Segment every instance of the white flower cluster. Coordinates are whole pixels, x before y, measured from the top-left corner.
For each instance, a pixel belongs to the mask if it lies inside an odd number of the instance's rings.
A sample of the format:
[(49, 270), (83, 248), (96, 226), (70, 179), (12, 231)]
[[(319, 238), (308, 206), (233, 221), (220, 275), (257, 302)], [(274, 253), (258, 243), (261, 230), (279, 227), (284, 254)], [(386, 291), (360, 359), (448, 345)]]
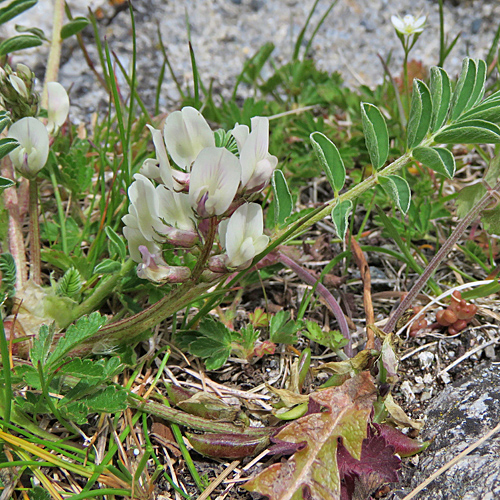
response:
[[(219, 239), (224, 252), (223, 258), (217, 261), (226, 269), (243, 268), (250, 264), (251, 260), (267, 246), (269, 238), (263, 234), (263, 214), (261, 205), (247, 201), (267, 186), (277, 163), (277, 158), (269, 154), (269, 123), (266, 117), (253, 117), (251, 123), (251, 132), (246, 125), (237, 125), (231, 132), (237, 144), (239, 155), (235, 155), (225, 148), (216, 146), (214, 133), (202, 115), (193, 107), (185, 107), (180, 111), (176, 111), (167, 116), (163, 131), (150, 127), (156, 152), (156, 159), (147, 159), (128, 190), (130, 203), (128, 214), (122, 218), (125, 225), (123, 232), (128, 241), (130, 253), (133, 260), (139, 263), (138, 275), (156, 282), (182, 282), (188, 278), (186, 269), (167, 266), (162, 257), (161, 243), (169, 243), (178, 247), (191, 248), (203, 238), (208, 226), (207, 219), (218, 225)], [(175, 166), (171, 165), (168, 155)]]

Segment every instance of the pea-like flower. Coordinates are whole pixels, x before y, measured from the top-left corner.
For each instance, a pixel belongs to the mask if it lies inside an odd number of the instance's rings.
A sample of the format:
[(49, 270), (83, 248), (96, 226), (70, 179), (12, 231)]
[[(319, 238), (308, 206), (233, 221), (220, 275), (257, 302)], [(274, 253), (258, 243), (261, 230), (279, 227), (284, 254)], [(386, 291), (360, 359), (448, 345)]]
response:
[(40, 120), (32, 117), (25, 117), (13, 124), (9, 130), (9, 137), (16, 139), (19, 143), (19, 147), (12, 151), (9, 155), (13, 165), (20, 174), (29, 179), (34, 179), (38, 173), (45, 165), (48, 157), (49, 147), (49, 138), (47, 130)]
[(224, 148), (208, 147), (201, 151), (194, 162), (191, 173), (189, 188), (189, 197), (191, 205), (201, 218), (206, 218), (224, 214), (230, 206), (236, 194), (240, 180), (241, 168), (237, 157)]
[(164, 136), (167, 149), (172, 159), (176, 165), (185, 170), (189, 171), (193, 163), (204, 148), (215, 147), (215, 140), (214, 135), (208, 124), (200, 112), (192, 107), (185, 107), (180, 111), (176, 111), (172, 113), (167, 117), (164, 128)]
[(48, 116), (47, 129), (50, 135), (54, 135), (64, 123), (66, 121), (69, 111), (70, 104), (68, 94), (62, 85), (57, 82), (47, 82), (48, 102), (47, 108)]
[(398, 16), (391, 16), (391, 21), (396, 31), (402, 35), (407, 36), (415, 34), (419, 34), (423, 32), (425, 26), (426, 20), (426, 16), (421, 16), (416, 18), (412, 15), (406, 15), (402, 18)]
[(260, 191), (267, 185), (278, 162), (277, 158), (268, 152), (269, 144), (269, 120), (265, 117), (252, 117), (251, 122), (252, 129), (251, 133), (246, 125), (239, 125), (234, 128), (232, 133), (236, 140), (240, 155), (240, 160), (242, 172), (240, 190), (249, 193)]
[(160, 253), (151, 253), (146, 246), (139, 246), (139, 251), (142, 256), (142, 263), (140, 263), (137, 269), (137, 274), (139, 278), (147, 279), (156, 283), (181, 283), (187, 281), (192, 273), (188, 267), (180, 266), (169, 266), (163, 259)]
[(265, 249), (269, 242), (269, 237), (263, 234), (263, 212), (261, 206), (255, 203), (246, 203), (238, 208), (229, 219), (221, 222), (219, 226), (219, 236), (221, 244), (226, 250), (227, 258), (225, 263), (228, 268), (243, 268), (249, 265), (254, 257)]

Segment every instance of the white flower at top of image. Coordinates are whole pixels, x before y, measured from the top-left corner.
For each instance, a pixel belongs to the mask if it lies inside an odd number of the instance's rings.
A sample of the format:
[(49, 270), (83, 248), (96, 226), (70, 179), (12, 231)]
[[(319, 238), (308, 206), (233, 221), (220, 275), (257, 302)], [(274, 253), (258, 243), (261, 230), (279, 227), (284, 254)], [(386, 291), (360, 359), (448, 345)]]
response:
[(237, 157), (224, 148), (209, 147), (203, 149), (194, 162), (191, 173), (189, 189), (189, 199), (192, 207), (200, 217), (205, 218), (224, 214), (231, 204), (236, 194), (240, 180), (241, 170), (240, 163)]
[(233, 129), (232, 133), (236, 140), (240, 154), (240, 160), (242, 172), (241, 177), (241, 190), (248, 192), (260, 191), (267, 185), (278, 162), (277, 158), (268, 152), (269, 144), (269, 120), (265, 117), (253, 117), (251, 120), (252, 130), (250, 133), (247, 126), (237, 126)]
[(226, 250), (227, 255), (226, 266), (230, 268), (242, 268), (248, 266), (254, 257), (265, 249), (269, 242), (269, 237), (263, 234), (263, 214), (261, 206), (255, 203), (245, 203), (236, 210), (229, 219), (221, 222), (219, 226), (219, 237), (222, 245)]
[(70, 104), (68, 94), (62, 85), (57, 82), (49, 82), (47, 85), (48, 99), (47, 110), (48, 116), (47, 129), (50, 135), (54, 135), (64, 123), (66, 121), (69, 111)]
[(20, 174), (29, 179), (34, 179), (38, 173), (45, 165), (47, 161), (49, 150), (49, 138), (47, 130), (41, 121), (32, 117), (26, 117), (17, 121), (10, 127), (8, 136), (15, 139), (19, 142), (19, 146), (9, 154), (11, 161), (15, 168)]
[(215, 147), (215, 141), (214, 134), (207, 122), (200, 112), (192, 107), (185, 107), (180, 111), (176, 111), (172, 113), (167, 117), (164, 128), (164, 136), (166, 147), (172, 159), (178, 167), (188, 171), (193, 163), (204, 148), (211, 147)]
[(391, 16), (391, 21), (394, 27), (400, 34), (405, 35), (419, 34), (419, 33), (423, 32), (425, 26), (426, 20), (426, 16), (421, 16), (416, 18), (412, 15), (408, 14), (402, 18), (396, 15)]

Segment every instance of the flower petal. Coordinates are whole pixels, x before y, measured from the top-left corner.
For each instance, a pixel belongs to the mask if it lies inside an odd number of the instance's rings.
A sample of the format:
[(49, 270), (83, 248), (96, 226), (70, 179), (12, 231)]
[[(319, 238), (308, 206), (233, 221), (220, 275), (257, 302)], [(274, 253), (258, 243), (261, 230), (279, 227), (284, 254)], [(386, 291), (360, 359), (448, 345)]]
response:
[(66, 121), (69, 111), (69, 106), (70, 106), (68, 94), (62, 85), (57, 82), (47, 82), (48, 104), (47, 108), (48, 116), (47, 131), (52, 135), (56, 133), (62, 124)]

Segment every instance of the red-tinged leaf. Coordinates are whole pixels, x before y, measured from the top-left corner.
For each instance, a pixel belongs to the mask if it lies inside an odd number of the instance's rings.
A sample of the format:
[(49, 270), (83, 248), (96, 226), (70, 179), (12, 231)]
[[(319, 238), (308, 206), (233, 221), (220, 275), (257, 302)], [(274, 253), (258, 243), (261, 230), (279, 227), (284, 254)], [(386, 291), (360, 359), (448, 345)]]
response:
[(273, 444), (268, 450), (269, 454), (280, 455), (290, 455), (305, 448), (307, 445), (306, 441), (295, 443), (291, 443), (287, 441), (283, 441), (274, 437), (271, 437), (271, 441)]
[(216, 396), (206, 392), (198, 392), (188, 399), (177, 403), (178, 407), (189, 414), (199, 416), (206, 419), (228, 421), (234, 421), (240, 409), (238, 406), (233, 406), (229, 405)]
[(195, 451), (203, 455), (214, 458), (239, 459), (255, 455), (262, 451), (269, 443), (269, 436), (249, 436), (242, 434), (221, 434), (211, 433), (199, 434), (185, 433)]
[(363, 440), (360, 460), (358, 460), (349, 453), (343, 443), (339, 443), (338, 447), (337, 456), (339, 470), (342, 483), (342, 499), (352, 499), (357, 483), (361, 483), (366, 488), (366, 483), (369, 483), (371, 489), (375, 489), (387, 482), (398, 482), (397, 470), (401, 467), (401, 460), (394, 455), (395, 450), (393, 446), (387, 444), (386, 440), (381, 436), (374, 433), (369, 425), (368, 427), (367, 438)]
[(430, 441), (422, 442), (409, 437), (397, 429), (387, 424), (373, 424), (377, 430), (378, 434), (386, 440), (387, 444), (393, 446), (396, 453), (402, 457), (407, 457), (412, 456), (425, 450), (430, 445)]
[(362, 452), (362, 444), (367, 435), (367, 425), (376, 395), (376, 390), (369, 372), (363, 372), (338, 387), (334, 387), (313, 393), (310, 397), (326, 409), (321, 412), (307, 415), (289, 424), (276, 435), (277, 439), (291, 443), (300, 443), (304, 441), (308, 444), (287, 460), (273, 465), (245, 484), (245, 489), (266, 495), (272, 500), (294, 500), (298, 498), (309, 498), (313, 500), (341, 500), (341, 481), (337, 459), (337, 447), (340, 439), (351, 456), (360, 459)]
[(167, 394), (171, 404), (176, 405), (180, 402), (187, 400), (192, 397), (196, 393), (193, 391), (191, 391), (176, 385), (168, 384), (166, 386)]

